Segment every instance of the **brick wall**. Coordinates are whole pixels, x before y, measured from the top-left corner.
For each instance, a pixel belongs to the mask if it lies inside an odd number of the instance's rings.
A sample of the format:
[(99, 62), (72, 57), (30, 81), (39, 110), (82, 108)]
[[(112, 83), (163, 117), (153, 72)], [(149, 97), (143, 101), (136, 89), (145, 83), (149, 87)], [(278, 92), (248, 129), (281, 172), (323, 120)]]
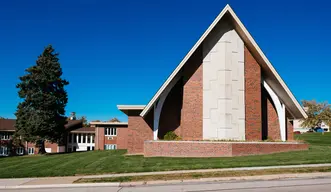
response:
[(294, 143), (288, 143), (266, 142), (260, 143), (233, 143), (232, 148), (232, 155), (235, 156), (243, 156), (252, 155), (267, 154), (283, 152), (294, 151), (308, 150), (308, 144), (298, 143), (300, 144)]
[(96, 127), (95, 130), (96, 130), (95, 133), (95, 150), (104, 150), (105, 138), (105, 134), (104, 127)]
[(280, 152), (295, 151), (308, 150), (308, 144), (298, 143), (293, 142), (289, 143), (273, 142), (215, 142), (193, 141), (145, 141), (144, 146), (144, 156), (147, 157), (198, 157), (220, 157), (239, 156), (243, 156), (263, 154), (279, 153)]
[(24, 144), (25, 148), (25, 151), (26, 149), (25, 153), (28, 154), (28, 148), (34, 148), (34, 154), (38, 154), (39, 150), (39, 148), (37, 147), (35, 147), (35, 143), (29, 143), (31, 142), (26, 143), (25, 141), (25, 146)]
[(127, 140), (128, 138), (127, 146), (128, 150), (128, 154), (142, 154), (144, 150), (144, 141), (147, 140), (152, 140), (153, 138), (153, 112), (152, 110), (146, 115), (145, 119), (143, 118), (139, 115), (140, 111), (135, 112), (133, 111), (128, 113), (128, 135)]
[(246, 47), (245, 48), (245, 78), (245, 134), (246, 140), (262, 140), (262, 114), (261, 91), (261, 68), (257, 62)]
[(181, 114), (181, 126), (182, 138), (185, 140), (200, 140), (203, 138), (202, 133), (203, 120), (202, 122), (203, 115), (202, 109), (203, 101), (203, 80), (202, 53), (199, 49), (191, 58), (186, 65), (183, 70), (183, 81), (184, 85), (183, 92), (183, 102)]
[(212, 157), (231, 156), (232, 152), (231, 151), (231, 143), (202, 142), (196, 141), (181, 141), (183, 142), (178, 141), (174, 142), (175, 141), (146, 141), (144, 145), (144, 156), (147, 157), (159, 156), (170, 157)]
[(128, 129), (127, 127), (125, 128), (119, 128), (117, 131), (117, 149), (127, 149), (127, 144), (128, 140), (127, 142), (128, 134)]
[(285, 138), (289, 141), (295, 140), (294, 139), (293, 126), (291, 122), (290, 123), (289, 119), (287, 119), (287, 138)]
[(105, 127), (96, 127), (95, 144), (95, 149), (98, 150), (104, 150), (104, 145), (107, 144), (115, 144), (117, 145), (117, 149), (127, 149), (128, 128), (127, 126), (106, 126), (108, 127), (112, 127), (116, 128), (117, 132), (117, 135), (115, 136), (105, 136)]
[(267, 118), (268, 124), (268, 138), (275, 140), (281, 140), (280, 131), (280, 126), (278, 116), (275, 108), (273, 104), (272, 105), (272, 101), (268, 98), (267, 101), (267, 106), (268, 110), (267, 115), (268, 113), (268, 120)]
[(58, 151), (58, 144), (56, 143), (45, 142), (45, 148), (51, 148), (51, 153), (57, 153)]

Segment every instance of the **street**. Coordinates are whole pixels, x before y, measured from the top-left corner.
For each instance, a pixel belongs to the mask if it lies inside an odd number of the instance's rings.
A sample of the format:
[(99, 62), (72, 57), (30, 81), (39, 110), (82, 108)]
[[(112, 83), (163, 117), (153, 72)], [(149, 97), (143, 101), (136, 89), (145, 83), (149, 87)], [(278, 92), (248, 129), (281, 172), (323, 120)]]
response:
[(309, 192), (313, 191), (326, 192), (330, 191), (331, 185), (331, 178), (327, 177), (328, 178), (304, 179), (289, 179), (266, 181), (256, 181), (222, 182), (196, 182), (180, 184), (158, 185), (139, 186), (133, 187), (106, 187), (102, 186), (94, 187), (79, 187), (57, 188), (44, 188), (36, 189), (38, 188), (22, 189), (6, 189), (0, 190), (1, 192), (5, 191), (12, 192), (24, 191), (25, 192), (89, 192), (95, 191), (102, 192), (152, 192), (156, 191), (159, 192), (167, 192), (171, 191), (178, 192), (201, 192), (205, 191), (210, 192), (231, 192), (235, 191), (244, 192), (298, 192), (296, 191), (305, 192)]

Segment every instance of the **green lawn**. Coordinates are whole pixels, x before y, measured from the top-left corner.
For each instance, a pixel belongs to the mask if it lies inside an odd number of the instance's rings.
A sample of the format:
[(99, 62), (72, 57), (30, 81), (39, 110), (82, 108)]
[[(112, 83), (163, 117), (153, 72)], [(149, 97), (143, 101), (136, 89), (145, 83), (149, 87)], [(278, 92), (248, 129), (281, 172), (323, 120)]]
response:
[(112, 173), (135, 172), (157, 171), (176, 170), (194, 169), (217, 168), (242, 167), (255, 166), (283, 165), (300, 164), (325, 163), (331, 163), (331, 133), (326, 133), (323, 135), (319, 133), (308, 133), (297, 136), (298, 139), (306, 141), (311, 144), (308, 151), (293, 152), (281, 153), (269, 155), (265, 155), (241, 157), (205, 158), (163, 158), (159, 157), (149, 158), (145, 158), (142, 156), (124, 156), (125, 150), (109, 151), (98, 151), (64, 154), (58, 154), (39, 156), (7, 157), (5, 158), (0, 158), (0, 178), (19, 177), (33, 177), (56, 176), (69, 176), (76, 175), (99, 174)]

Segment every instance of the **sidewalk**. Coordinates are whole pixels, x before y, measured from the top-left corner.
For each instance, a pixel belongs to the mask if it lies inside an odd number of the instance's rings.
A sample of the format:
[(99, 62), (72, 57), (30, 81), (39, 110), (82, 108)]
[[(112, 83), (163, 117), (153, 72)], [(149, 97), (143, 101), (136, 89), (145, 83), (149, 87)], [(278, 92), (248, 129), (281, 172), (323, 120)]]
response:
[[(0, 189), (9, 188), (31, 188), (48, 187), (52, 186), (54, 187), (69, 186), (67, 185), (76, 186), (92, 186), (96, 185), (119, 186), (121, 183), (110, 183), (106, 184), (102, 183), (94, 184), (71, 184), (75, 181), (82, 178), (104, 178), (124, 176), (132, 176), (155, 175), (162, 175), (180, 173), (201, 173), (212, 172), (231, 171), (258, 170), (275, 169), (296, 168), (331, 167), (331, 164), (307, 164), (305, 165), (276, 166), (258, 167), (249, 167), (235, 168), (213, 169), (186, 170), (173, 171), (155, 172), (128, 173), (116, 174), (93, 175), (83, 176), (54, 177), (29, 178), (7, 179), (0, 179)], [(193, 180), (187, 180), (190, 181), (203, 181), (228, 180), (259, 179), (266, 179), (287, 178), (298, 177), (298, 175), (305, 176), (324, 176), (331, 177), (331, 173), (307, 173), (303, 174), (290, 174), (268, 175), (241, 177), (236, 178), (232, 177), (214, 178), (205, 178)], [(149, 181), (150, 184), (170, 182), (175, 182), (177, 181)], [(146, 182), (132, 182), (127, 184), (131, 185), (134, 184), (146, 184)], [(182, 180), (178, 181), (177, 182), (183, 182)]]

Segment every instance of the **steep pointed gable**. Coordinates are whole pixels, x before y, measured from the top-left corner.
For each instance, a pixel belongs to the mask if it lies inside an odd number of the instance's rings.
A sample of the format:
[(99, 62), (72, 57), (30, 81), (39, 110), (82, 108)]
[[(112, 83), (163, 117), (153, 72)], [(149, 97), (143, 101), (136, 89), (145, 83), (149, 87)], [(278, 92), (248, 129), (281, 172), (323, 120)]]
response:
[(140, 115), (144, 117), (161, 95), (167, 87), (174, 79), (177, 74), (187, 62), (190, 58), (193, 55), (200, 45), (202, 45), (206, 38), (211, 35), (212, 31), (221, 20), (224, 17), (229, 17), (232, 24), (234, 25), (235, 29), (245, 44), (259, 64), (264, 72), (264, 79), (277, 94), (287, 107), (288, 112), (291, 114), (292, 118), (304, 118), (308, 117), (296, 99), (280, 76), (249, 33), (232, 9), (228, 4), (225, 7), (208, 28), (192, 48), (180, 63), (175, 69), (164, 83), (142, 111)]

